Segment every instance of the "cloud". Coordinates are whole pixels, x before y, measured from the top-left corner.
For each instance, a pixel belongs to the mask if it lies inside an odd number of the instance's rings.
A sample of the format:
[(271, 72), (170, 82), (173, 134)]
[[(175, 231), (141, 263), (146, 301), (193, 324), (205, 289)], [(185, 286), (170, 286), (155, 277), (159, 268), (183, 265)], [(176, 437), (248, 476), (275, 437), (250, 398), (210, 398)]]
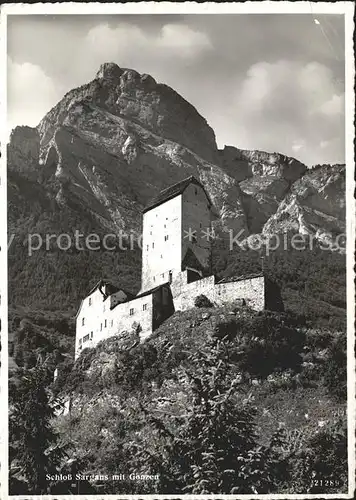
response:
[(334, 94), (331, 99), (323, 103), (321, 107), (320, 108), (320, 112), (328, 116), (340, 115), (344, 115), (345, 105), (345, 98), (344, 94), (340, 95), (338, 95)]
[(14, 62), (8, 57), (7, 78), (8, 110), (8, 133), (14, 126), (24, 124), (32, 126), (36, 126), (40, 120), (49, 109), (56, 104), (61, 95), (51, 78), (46, 75), (40, 67), (31, 63), (27, 62), (21, 64)]
[(156, 46), (173, 51), (178, 55), (192, 57), (194, 57), (205, 51), (213, 48), (209, 37), (203, 32), (196, 31), (185, 25), (173, 24), (167, 24), (162, 27), (160, 35), (156, 42)]
[(86, 37), (85, 50), (89, 51), (93, 53), (106, 61), (110, 59), (118, 60), (122, 65), (122, 61), (141, 60), (147, 57), (150, 61), (154, 60), (158, 62), (161, 57), (166, 59), (188, 57), (193, 58), (198, 56), (208, 50), (212, 49), (212, 45), (208, 36), (204, 33), (193, 29), (183, 24), (164, 24), (159, 31), (155, 33), (146, 32), (141, 28), (135, 25), (127, 23), (120, 23), (115, 27), (111, 27), (107, 24), (100, 24), (90, 29)]
[(312, 62), (305, 65), (301, 62), (282, 60), (274, 63), (260, 62), (252, 65), (237, 86), (234, 102), (237, 124), (237, 139), (242, 147), (264, 149), (273, 151), (278, 150), (286, 154), (297, 154), (299, 159), (308, 163), (335, 162), (344, 159), (344, 133), (343, 126), (345, 107), (343, 93), (337, 91), (333, 78), (333, 72), (327, 67), (317, 62)]

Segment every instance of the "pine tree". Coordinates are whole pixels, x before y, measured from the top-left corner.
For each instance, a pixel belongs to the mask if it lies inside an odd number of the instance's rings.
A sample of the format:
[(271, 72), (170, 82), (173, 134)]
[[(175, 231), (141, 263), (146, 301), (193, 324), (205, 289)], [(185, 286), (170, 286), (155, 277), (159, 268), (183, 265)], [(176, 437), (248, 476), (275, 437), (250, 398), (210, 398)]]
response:
[[(54, 416), (55, 408), (54, 401), (49, 405), (49, 398), (46, 388), (48, 373), (43, 367), (37, 367), (27, 372), (21, 380), (21, 385), (12, 391), (10, 402), (9, 435), (11, 468), (17, 467), (20, 471), (20, 476), (25, 479), (29, 494), (44, 494), (48, 492), (51, 482), (45, 475), (54, 474), (58, 472), (58, 468), (65, 452), (58, 444), (58, 437), (51, 427), (51, 420)], [(17, 494), (14, 490), (10, 494)]]

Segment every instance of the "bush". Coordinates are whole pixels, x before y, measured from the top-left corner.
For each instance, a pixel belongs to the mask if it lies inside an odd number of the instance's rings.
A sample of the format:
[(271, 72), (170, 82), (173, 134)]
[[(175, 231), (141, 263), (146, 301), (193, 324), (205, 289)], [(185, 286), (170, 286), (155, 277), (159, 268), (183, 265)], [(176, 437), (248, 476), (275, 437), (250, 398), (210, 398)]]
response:
[(295, 372), (299, 372), (302, 360), (301, 355), (305, 340), (305, 336), (304, 332), (288, 326), (288, 324), (281, 322), (276, 316), (264, 311), (261, 315), (248, 322), (243, 330), (245, 335), (245, 342), (243, 352), (240, 358), (241, 368), (254, 376), (264, 378), (275, 371), (282, 371), (289, 369)]
[(219, 338), (223, 339), (221, 338), (227, 337), (228, 340), (232, 340), (236, 336), (237, 332), (237, 325), (236, 320), (231, 318), (232, 319), (229, 319), (223, 320), (217, 323), (214, 328), (213, 337)]
[(205, 295), (201, 294), (195, 298), (195, 302), (194, 303), (195, 307), (202, 308), (209, 308), (213, 307), (213, 305), (212, 303)]
[(346, 400), (347, 396), (347, 369), (346, 346), (346, 336), (343, 335), (336, 338), (330, 347), (328, 356), (325, 362), (324, 382), (329, 391), (332, 396), (341, 401)]

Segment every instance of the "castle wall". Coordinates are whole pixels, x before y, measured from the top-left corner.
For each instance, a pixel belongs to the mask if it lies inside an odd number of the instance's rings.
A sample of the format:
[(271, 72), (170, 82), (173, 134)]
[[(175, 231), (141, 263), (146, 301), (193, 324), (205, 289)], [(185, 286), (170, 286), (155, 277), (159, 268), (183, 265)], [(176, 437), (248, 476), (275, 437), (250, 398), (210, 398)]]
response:
[(263, 276), (254, 278), (232, 282), (216, 284), (214, 288), (214, 302), (218, 305), (222, 305), (233, 302), (235, 300), (240, 298), (246, 300), (246, 305), (255, 310), (263, 310), (265, 307), (265, 278)]
[[(210, 231), (211, 225), (211, 218), (210, 203), (203, 189), (192, 182), (184, 191), (182, 197), (182, 227), (183, 231), (182, 236), (182, 258), (183, 262), (189, 248), (194, 254), (199, 261), (203, 269), (208, 269), (210, 264), (211, 243), (209, 239), (205, 237), (202, 231)], [(196, 238), (192, 242), (186, 237), (189, 230), (193, 230)]]
[(265, 277), (260, 277), (226, 283), (216, 284), (214, 276), (210, 276), (191, 283), (187, 283), (187, 270), (178, 276), (171, 286), (176, 310), (186, 310), (194, 307), (195, 298), (199, 295), (203, 294), (213, 303), (219, 306), (230, 303), (238, 299), (245, 299), (246, 305), (256, 310), (263, 310), (265, 307)]
[(214, 296), (214, 287), (215, 279), (213, 275), (190, 283), (187, 282), (188, 271), (183, 271), (176, 277), (171, 286), (174, 303), (176, 310), (186, 310), (194, 307), (194, 303), (196, 296), (203, 294), (209, 297)]
[(143, 215), (143, 233), (142, 256), (142, 273), (141, 292), (147, 291), (155, 287), (168, 281), (170, 270), (173, 276), (181, 270), (182, 252), (181, 246), (182, 228), (182, 196), (180, 195), (150, 210)]

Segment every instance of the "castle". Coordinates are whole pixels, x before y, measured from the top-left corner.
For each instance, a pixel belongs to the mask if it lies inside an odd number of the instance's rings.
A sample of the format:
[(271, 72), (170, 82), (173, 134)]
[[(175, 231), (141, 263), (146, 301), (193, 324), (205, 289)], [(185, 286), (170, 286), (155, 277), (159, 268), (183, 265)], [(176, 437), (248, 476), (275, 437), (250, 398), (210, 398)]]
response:
[(262, 274), (218, 280), (209, 272), (211, 264), (212, 203), (202, 184), (195, 177), (190, 177), (160, 192), (143, 211), (142, 268), (141, 288), (136, 297), (106, 280), (100, 280), (82, 301), (76, 316), (76, 330), (75, 359), (85, 347), (93, 347), (102, 340), (134, 330), (138, 331), (141, 341), (145, 339), (165, 320), (177, 310), (192, 309), (196, 296), (203, 294), (215, 305), (221, 305), (239, 300), (244, 304), (256, 310), (273, 309), (275, 304), (276, 287)]

